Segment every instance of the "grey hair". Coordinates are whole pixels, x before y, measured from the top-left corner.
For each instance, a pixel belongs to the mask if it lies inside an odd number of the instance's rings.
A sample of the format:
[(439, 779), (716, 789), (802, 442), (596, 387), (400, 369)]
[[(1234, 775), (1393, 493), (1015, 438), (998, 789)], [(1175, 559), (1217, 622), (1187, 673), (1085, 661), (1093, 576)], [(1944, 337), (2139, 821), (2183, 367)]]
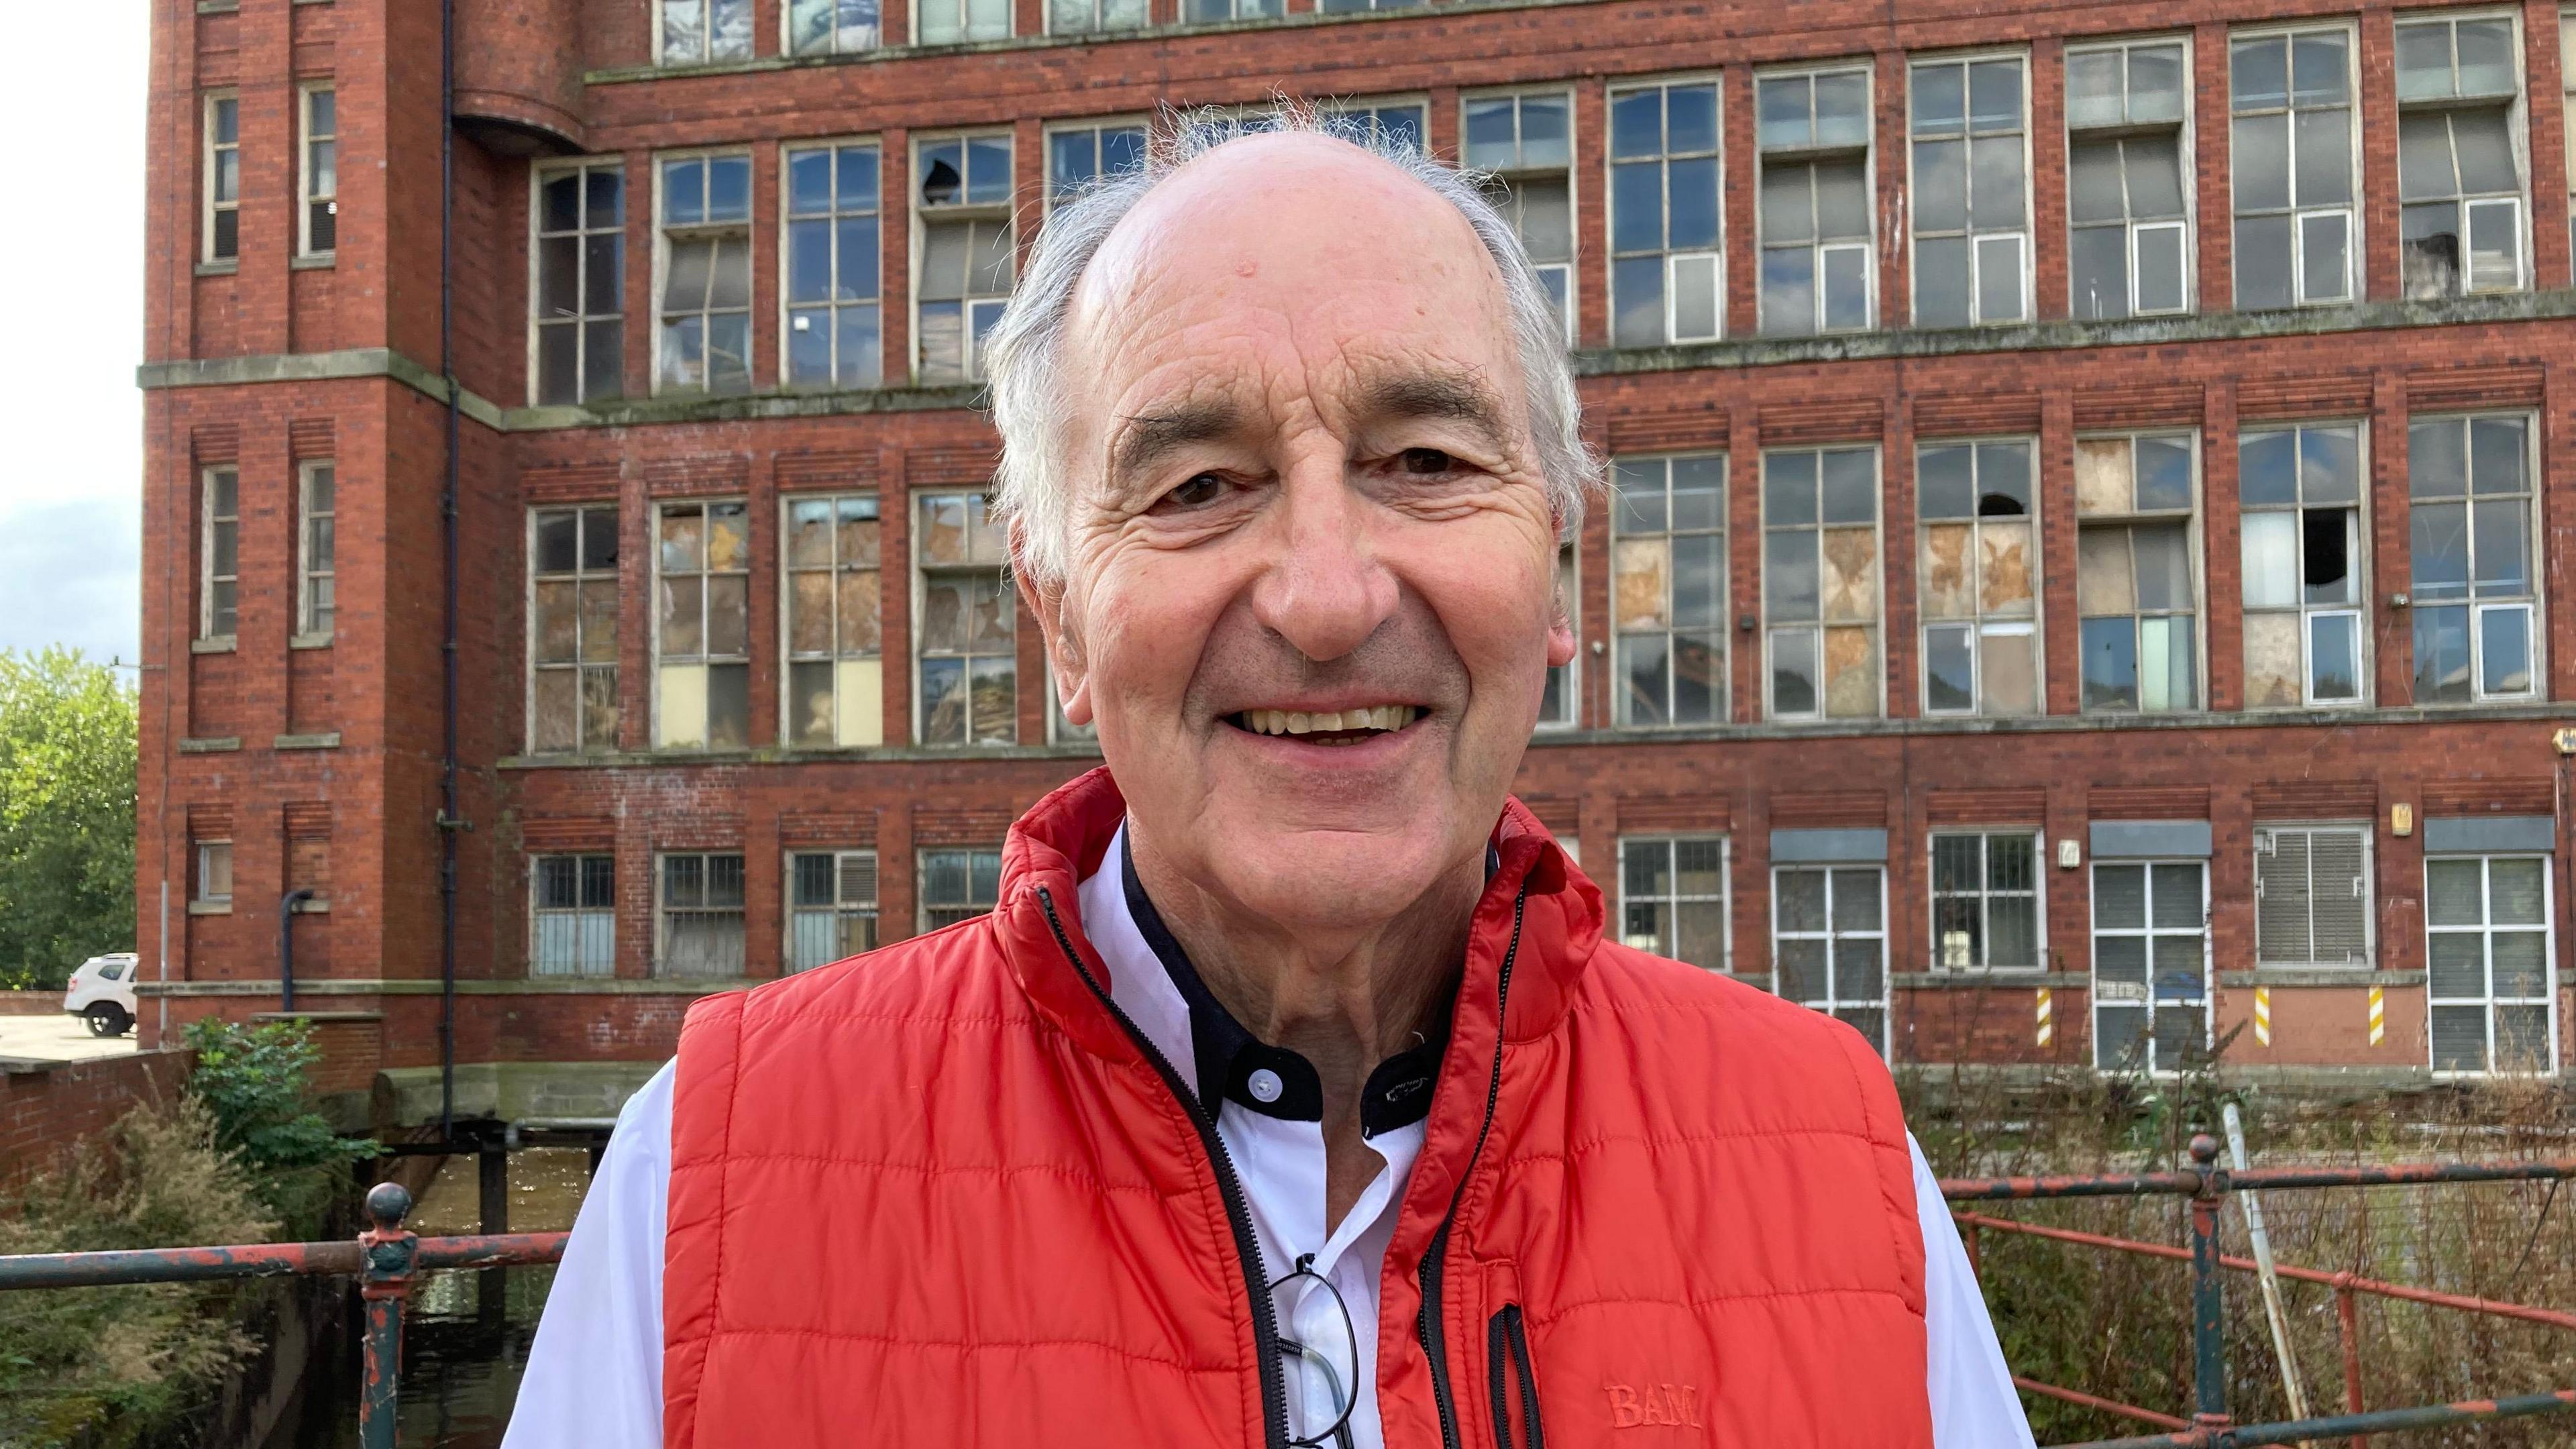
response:
[(1333, 137), (1395, 167), (1456, 209), (1467, 221), (1500, 272), (1524, 385), (1527, 417), (1560, 539), (1575, 535), (1600, 466), (1580, 436), (1580, 404), (1568, 360), (1562, 321), (1510, 222), (1486, 199), (1478, 174), (1451, 167), (1376, 128), (1285, 100), (1251, 115), (1204, 111), (1178, 117), (1149, 148), (1143, 165), (1095, 182), (1049, 216), (1015, 292), (982, 347), (992, 414), (1003, 444), (994, 487), (993, 516), (1016, 537), (1020, 571), (1042, 586), (1062, 583), (1067, 569), (1071, 507), (1058, 428), (1075, 403), (1060, 357), (1073, 299), (1082, 276), (1116, 226), (1149, 194), (1186, 164), (1240, 138), (1284, 132)]

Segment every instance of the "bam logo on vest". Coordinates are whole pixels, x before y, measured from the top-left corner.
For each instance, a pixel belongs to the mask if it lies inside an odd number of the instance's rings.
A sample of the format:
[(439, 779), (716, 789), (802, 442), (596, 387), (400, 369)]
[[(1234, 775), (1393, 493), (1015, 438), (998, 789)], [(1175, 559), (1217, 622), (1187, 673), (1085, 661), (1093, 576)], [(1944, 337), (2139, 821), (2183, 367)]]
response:
[(1684, 1384), (1647, 1385), (1642, 1392), (1625, 1384), (1606, 1385), (1614, 1428), (1661, 1426), (1702, 1428), (1698, 1410), (1696, 1386)]

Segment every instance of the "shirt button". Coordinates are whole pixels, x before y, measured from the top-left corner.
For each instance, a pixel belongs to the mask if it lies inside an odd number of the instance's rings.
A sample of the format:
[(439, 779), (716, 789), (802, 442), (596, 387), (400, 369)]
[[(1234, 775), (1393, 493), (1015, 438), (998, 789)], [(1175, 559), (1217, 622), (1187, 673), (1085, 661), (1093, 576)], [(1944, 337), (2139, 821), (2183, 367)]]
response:
[(1277, 1102), (1284, 1091), (1284, 1084), (1276, 1072), (1267, 1068), (1253, 1070), (1248, 1077), (1247, 1086), (1250, 1094), (1263, 1105)]

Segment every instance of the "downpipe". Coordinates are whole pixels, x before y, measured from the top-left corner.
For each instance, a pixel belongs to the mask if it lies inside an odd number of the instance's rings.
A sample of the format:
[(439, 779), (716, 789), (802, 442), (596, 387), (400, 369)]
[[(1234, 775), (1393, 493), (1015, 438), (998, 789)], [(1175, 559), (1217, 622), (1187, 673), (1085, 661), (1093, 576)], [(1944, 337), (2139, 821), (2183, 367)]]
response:
[(454, 1138), (456, 969), (457, 831), (463, 827), (458, 791), (459, 645), (458, 519), (460, 466), (459, 453), (461, 396), (454, 356), (455, 124), (455, 0), (441, 0), (441, 123), (440, 356), (446, 394), (445, 463), (440, 506), (443, 593), (441, 801), (437, 823), (440, 846), (440, 1002), (439, 1037), (442, 1139)]
[(291, 1015), (295, 1010), (295, 982), (292, 929), (295, 916), (302, 905), (317, 895), (312, 889), (299, 888), (285, 894), (281, 899), (279, 910), (279, 954), (281, 970), (281, 1012)]

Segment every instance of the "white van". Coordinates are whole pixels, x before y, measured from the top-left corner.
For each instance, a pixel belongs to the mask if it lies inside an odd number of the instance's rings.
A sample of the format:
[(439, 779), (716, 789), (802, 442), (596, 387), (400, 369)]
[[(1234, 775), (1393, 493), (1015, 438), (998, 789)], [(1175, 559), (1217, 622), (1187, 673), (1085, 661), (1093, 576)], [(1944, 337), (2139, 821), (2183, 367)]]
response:
[(132, 1028), (137, 1008), (135, 986), (138, 958), (133, 952), (93, 956), (74, 971), (69, 979), (64, 1012), (83, 1017), (94, 1036), (118, 1037)]

